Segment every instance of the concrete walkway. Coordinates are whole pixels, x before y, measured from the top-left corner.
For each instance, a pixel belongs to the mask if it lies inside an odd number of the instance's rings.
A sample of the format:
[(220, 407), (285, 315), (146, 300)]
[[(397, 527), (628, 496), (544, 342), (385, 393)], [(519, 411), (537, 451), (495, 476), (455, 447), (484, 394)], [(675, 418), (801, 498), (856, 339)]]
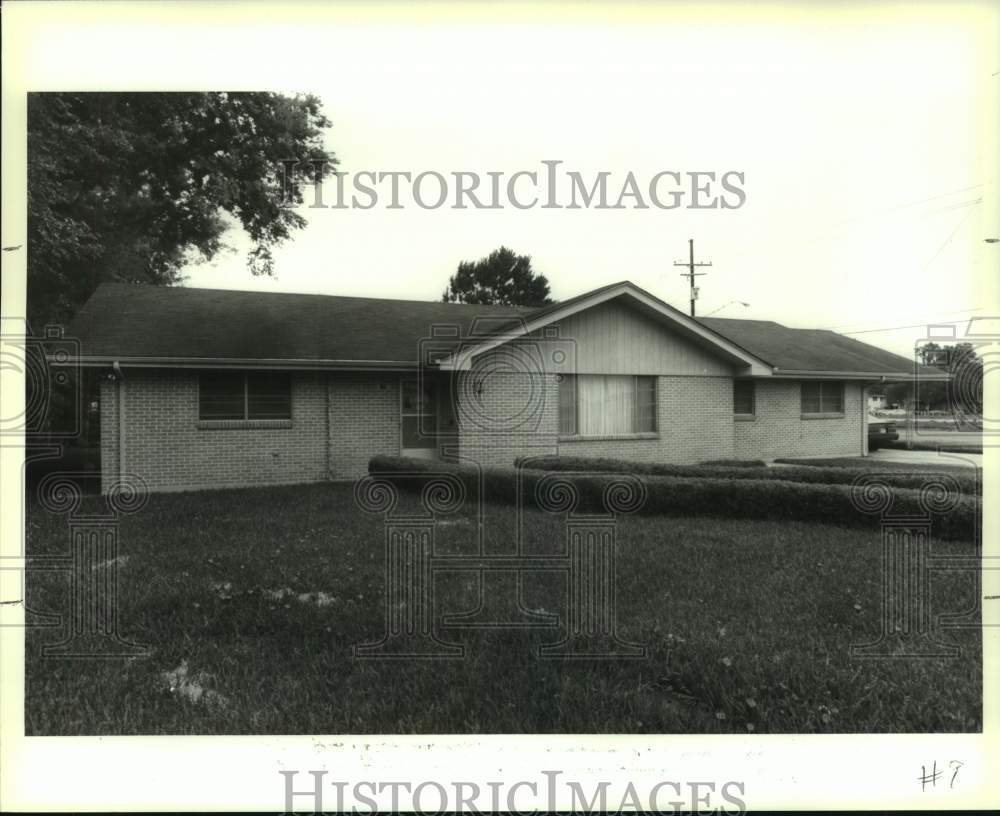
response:
[[(971, 453), (948, 453), (931, 451), (879, 449), (869, 453), (866, 458), (870, 463), (888, 462), (917, 465), (933, 465), (941, 467), (967, 467), (974, 466), (983, 469), (983, 454)], [(851, 466), (851, 460), (858, 460), (860, 456), (849, 456), (839, 457), (827, 456), (821, 457), (810, 456), (806, 457), (785, 457), (789, 460), (783, 463), (769, 462), (769, 467), (786, 467), (798, 464), (808, 465), (810, 459), (845, 459), (845, 466)], [(801, 462), (792, 462), (792, 459), (801, 459)]]
[(874, 462), (880, 461), (927, 465), (952, 466), (959, 467), (973, 465), (983, 468), (983, 454), (973, 453), (951, 453), (931, 451), (879, 449), (870, 453), (868, 458)]

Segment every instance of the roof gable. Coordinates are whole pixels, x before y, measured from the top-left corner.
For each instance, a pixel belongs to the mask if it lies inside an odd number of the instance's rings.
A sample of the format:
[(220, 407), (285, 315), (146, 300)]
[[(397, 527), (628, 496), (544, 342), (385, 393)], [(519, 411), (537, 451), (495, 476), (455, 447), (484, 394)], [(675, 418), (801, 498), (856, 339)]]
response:
[(742, 374), (764, 376), (771, 374), (771, 367), (752, 353), (628, 281), (620, 281), (523, 315), (481, 342), (468, 344), (440, 364), (445, 369), (465, 369), (470, 367), (475, 357), (491, 349), (537, 331), (611, 300), (622, 299), (632, 308), (653, 318), (683, 337), (742, 369)]

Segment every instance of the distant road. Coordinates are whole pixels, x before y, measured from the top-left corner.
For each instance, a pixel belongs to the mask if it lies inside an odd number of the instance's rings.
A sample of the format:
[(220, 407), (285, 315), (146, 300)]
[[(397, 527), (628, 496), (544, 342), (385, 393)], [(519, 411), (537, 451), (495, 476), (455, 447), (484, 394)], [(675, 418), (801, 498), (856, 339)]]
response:
[[(978, 447), (983, 444), (983, 434), (976, 432), (963, 432), (926, 429), (915, 432), (912, 436), (912, 441), (928, 444), (955, 445), (966, 445)], [(900, 442), (905, 442), (906, 437), (904, 431), (900, 428)], [(996, 444), (1000, 445), (1000, 438), (996, 438)], [(991, 439), (987, 435), (987, 440)]]
[(870, 453), (869, 459), (876, 462), (881, 461), (917, 465), (935, 465), (941, 467), (969, 467), (973, 466), (982, 467), (983, 455), (972, 453), (961, 453), (951, 454), (934, 451), (902, 450), (880, 448)]

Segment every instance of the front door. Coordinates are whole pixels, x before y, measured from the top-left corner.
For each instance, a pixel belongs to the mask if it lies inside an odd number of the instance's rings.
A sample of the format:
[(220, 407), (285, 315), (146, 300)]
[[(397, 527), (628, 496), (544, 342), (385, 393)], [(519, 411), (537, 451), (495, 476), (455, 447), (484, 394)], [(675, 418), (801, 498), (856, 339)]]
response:
[(416, 379), (401, 379), (401, 455), (405, 457), (434, 459), (437, 453), (437, 437), (436, 384), (427, 378), (422, 378), (419, 383)]

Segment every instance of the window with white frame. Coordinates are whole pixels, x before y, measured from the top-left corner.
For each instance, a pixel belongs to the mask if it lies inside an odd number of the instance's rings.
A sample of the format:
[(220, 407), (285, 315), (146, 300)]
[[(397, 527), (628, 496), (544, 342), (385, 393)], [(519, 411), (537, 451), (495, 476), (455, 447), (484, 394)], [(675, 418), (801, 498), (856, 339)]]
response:
[(566, 436), (613, 436), (656, 432), (656, 378), (651, 376), (582, 374), (578, 375), (562, 375), (559, 394), (560, 434)]

